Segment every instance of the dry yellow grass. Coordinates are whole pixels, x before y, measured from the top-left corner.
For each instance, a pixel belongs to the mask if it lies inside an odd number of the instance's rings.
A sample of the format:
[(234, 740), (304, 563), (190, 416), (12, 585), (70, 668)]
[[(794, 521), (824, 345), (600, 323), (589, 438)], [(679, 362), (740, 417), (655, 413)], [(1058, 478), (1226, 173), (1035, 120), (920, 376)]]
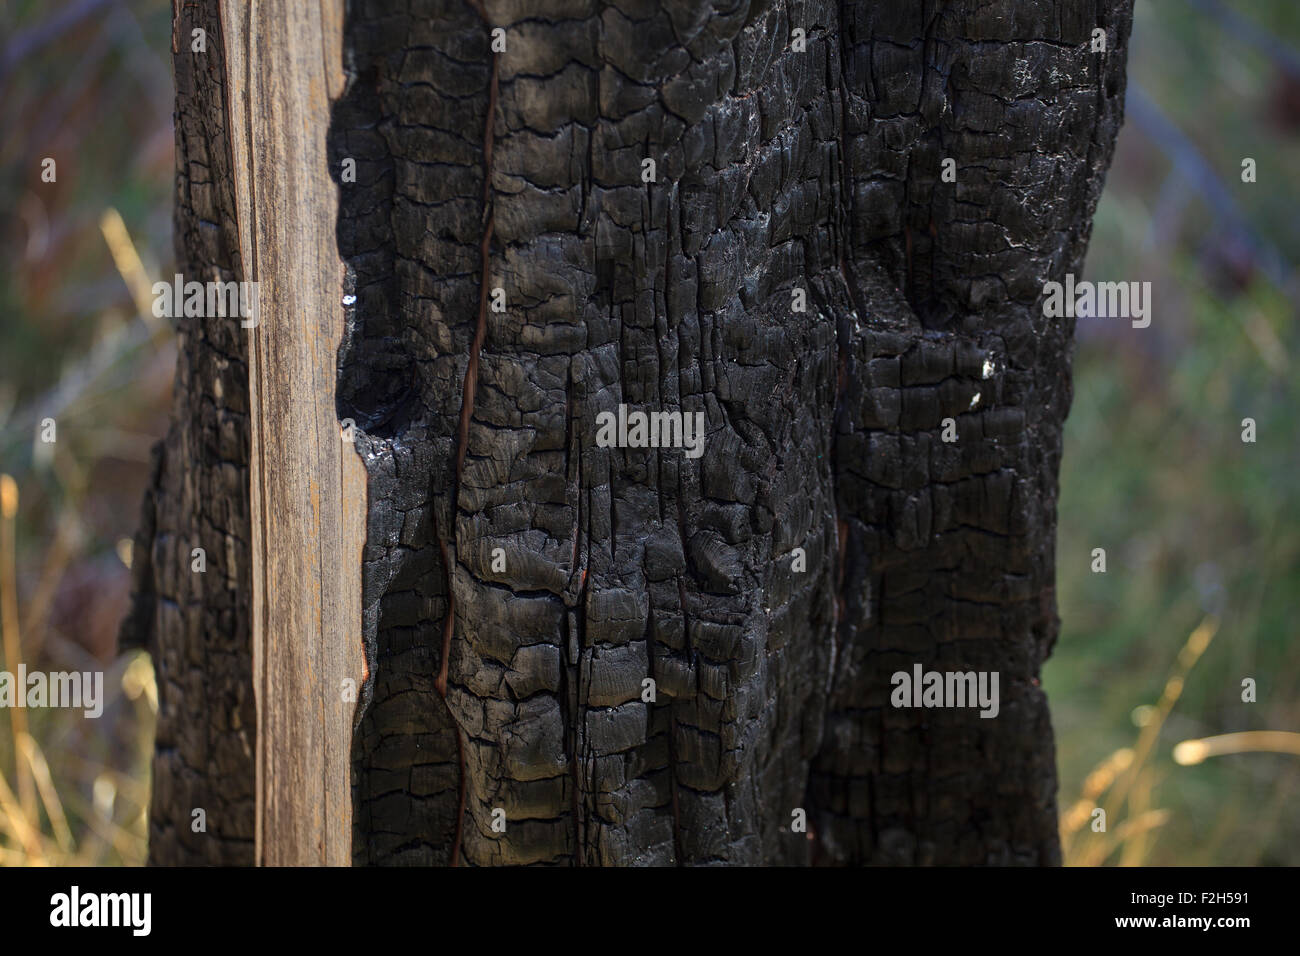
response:
[[(1218, 631), (1218, 621), (1208, 616), (1190, 634), (1178, 656), (1158, 702), (1144, 709), (1141, 731), (1133, 747), (1115, 750), (1085, 778), (1079, 797), (1062, 816), (1060, 827), (1064, 861), (1069, 866), (1101, 866), (1117, 854), (1119, 866), (1139, 866), (1147, 862), (1156, 831), (1169, 820), (1169, 811), (1151, 806), (1163, 775), (1152, 763), (1156, 742), (1185, 685), (1187, 677)], [(1233, 753), (1270, 751), (1300, 755), (1300, 734), (1277, 731), (1256, 731), (1179, 742), (1172, 750), (1173, 761), (1180, 766), (1192, 766), (1211, 756)], [(1105, 811), (1106, 830), (1098, 832), (1090, 829), (1094, 812), (1099, 808)]]
[[(29, 727), (25, 708), (7, 708), (9, 767), (0, 762), (0, 865), (55, 866), (61, 865), (144, 864), (147, 846), (147, 788), (99, 762), (88, 760), (65, 748), (52, 753), (53, 765)], [(23, 661), (19, 627), (15, 546), (18, 487), (11, 475), (0, 475), (0, 628), (5, 670), (15, 674)], [(157, 695), (152, 667), (146, 654), (138, 653), (111, 668), (116, 683), (112, 690), (118, 701), (132, 701), (151, 715), (157, 712)], [(66, 740), (76, 732), (65, 723), (85, 719), (79, 711), (43, 714), (47, 739)], [(153, 730), (143, 721), (135, 721), (141, 732), (133, 742), (139, 755), (147, 753)], [(88, 788), (93, 796), (89, 802), (80, 793)]]

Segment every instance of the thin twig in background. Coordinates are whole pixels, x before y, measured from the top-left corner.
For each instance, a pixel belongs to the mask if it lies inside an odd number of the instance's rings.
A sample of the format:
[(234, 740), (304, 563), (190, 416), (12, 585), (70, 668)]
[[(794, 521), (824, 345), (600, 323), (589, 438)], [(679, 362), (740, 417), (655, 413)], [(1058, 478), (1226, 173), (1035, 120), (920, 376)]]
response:
[(1175, 669), (1167, 681), (1152, 718), (1144, 725), (1134, 749), (1135, 753), (1132, 765), (1122, 773), (1110, 795), (1115, 812), (1122, 807), (1130, 789), (1137, 779), (1139, 773), (1153, 749), (1160, 732), (1170, 712), (1182, 693), (1187, 675), (1208, 646), (1217, 632), (1219, 624), (1217, 619), (1207, 616), (1190, 634), (1177, 659)]
[(1239, 13), (1226, 7), (1218, 0), (1191, 0), (1193, 6), (1215, 19), (1230, 33), (1267, 55), (1277, 67), (1296, 80), (1300, 82), (1300, 56), (1276, 37)]
[(22, 851), (26, 856), (25, 863), (38, 865), (46, 861), (40, 833), (28, 823), (28, 816), (18, 805), (17, 799), (10, 788), (3, 774), (0, 772), (0, 828), (11, 835), (22, 846)]
[(137, 250), (118, 210), (110, 205), (103, 213), (100, 220), (100, 228), (116, 267), (131, 295), (138, 314), (149, 328), (151, 335), (160, 331), (164, 324), (153, 312), (152, 285)]
[(52, 542), (49, 547), (35, 588), (30, 591), (26, 603), (26, 612), (22, 618), (22, 633), (32, 634), (40, 631), (41, 623), (46, 621), (54, 600), (60, 579), (76, 555), (84, 537), (81, 528), (81, 519), (73, 512), (65, 510), (58, 518)]
[(1183, 214), (1190, 196), (1178, 169), (1175, 165), (1164, 179), (1158, 192), (1149, 221), (1147, 231), (1142, 243), (1142, 252), (1148, 255), (1167, 245), (1177, 233), (1183, 218)]
[[(1062, 851), (1068, 865), (1098, 866), (1104, 863), (1117, 848), (1122, 848), (1121, 865), (1141, 865), (1149, 851), (1151, 832), (1169, 820), (1168, 811), (1149, 807), (1158, 780), (1152, 777), (1149, 758), (1174, 706), (1182, 694), (1187, 676), (1205, 651), (1218, 629), (1218, 620), (1207, 615), (1188, 637), (1166, 682), (1160, 698), (1144, 721), (1135, 746), (1116, 751), (1085, 780), (1081, 797), (1061, 820)], [(1102, 811), (1102, 820), (1114, 825), (1097, 831), (1097, 839), (1085, 846), (1077, 846), (1076, 834), (1098, 809)], [(1127, 805), (1127, 817), (1121, 820), (1120, 813)]]
[(36, 741), (29, 735), (23, 739), (23, 748), (22, 757), (28, 762), (36, 781), (40, 796), (60, 850), (65, 853), (71, 853), (73, 849), (73, 837), (65, 814), (44, 755)]
[[(22, 661), (17, 594), (16, 555), (16, 518), (18, 511), (18, 486), (10, 475), (3, 473), (0, 477), (0, 625), (6, 669), (12, 675), (18, 674)], [(29, 820), (34, 815), (36, 806), (36, 788), (30, 769), (22, 759), (23, 743), (28, 735), (25, 707), (15, 706), (8, 709), (12, 739), (19, 808)], [(16, 692), (23, 695), (27, 688), (17, 686)]]
[(29, 445), (38, 423), (46, 416), (63, 422), (96, 387), (104, 387), (104, 381), (113, 370), (123, 368), (131, 375), (138, 373), (138, 356), (156, 343), (145, 325), (134, 323), (104, 347), (93, 349), (71, 365), (56, 385), (14, 412), (11, 418), (0, 426), (0, 455), (11, 455), (19, 445)]
[(1280, 731), (1249, 731), (1220, 735), (1181, 742), (1174, 748), (1173, 759), (1179, 764), (1189, 766), (1198, 764), (1210, 757), (1249, 752), (1273, 752), (1300, 756), (1300, 733)]
[(0, 56), (0, 86), (4, 83), (9, 73), (17, 64), (84, 20), (113, 0), (79, 0), (66, 6), (56, 15), (43, 23), (17, 32), (13, 37)]
[(1141, 88), (1140, 84), (1130, 80), (1127, 90), (1126, 113), (1169, 158), (1187, 182), (1194, 187), (1206, 203), (1219, 226), (1228, 230), (1250, 250), (1263, 272), (1278, 289), (1289, 292), (1296, 281), (1294, 269), (1274, 244), (1258, 235), (1251, 227), (1222, 179), (1197, 147)]

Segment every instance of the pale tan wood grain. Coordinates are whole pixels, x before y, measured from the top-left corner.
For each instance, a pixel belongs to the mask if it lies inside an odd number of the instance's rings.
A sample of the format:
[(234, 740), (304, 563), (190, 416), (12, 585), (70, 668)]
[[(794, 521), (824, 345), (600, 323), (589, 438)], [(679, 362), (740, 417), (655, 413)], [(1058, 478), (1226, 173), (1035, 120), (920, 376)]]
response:
[(366, 506), (365, 470), (351, 445), (342, 440), (334, 399), (338, 347), (343, 333), (342, 268), (335, 241), (337, 192), (328, 172), (326, 141), (332, 96), (340, 95), (344, 84), (341, 56), (343, 0), (222, 0), (231, 141), (244, 278), (259, 282), (260, 316), (250, 335), (251, 496), (254, 684), (257, 704), (256, 861), (268, 865), (348, 865), (351, 855), (350, 746), (354, 704), (344, 698), (344, 681), (362, 682), (361, 560)]

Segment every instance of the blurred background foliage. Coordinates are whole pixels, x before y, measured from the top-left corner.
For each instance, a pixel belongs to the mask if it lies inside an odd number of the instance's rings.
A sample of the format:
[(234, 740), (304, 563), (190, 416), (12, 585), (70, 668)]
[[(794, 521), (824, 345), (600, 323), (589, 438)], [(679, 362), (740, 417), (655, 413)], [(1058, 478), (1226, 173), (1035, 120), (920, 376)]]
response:
[[(1080, 318), (1062, 476), (1057, 567), (1062, 633), (1044, 674), (1057, 736), (1063, 840), (1073, 864), (1300, 864), (1300, 755), (1256, 750), (1281, 738), (1229, 737), (1224, 755), (1174, 761), (1179, 742), (1244, 732), (1300, 730), (1300, 670), (1295, 615), (1300, 587), (1300, 463), (1293, 417), (1300, 408), (1295, 263), (1300, 255), (1300, 5), (1293, 0), (1138, 0), (1129, 55), (1129, 114), (1095, 221), (1085, 279), (1152, 281), (1155, 317), (1146, 330), (1115, 320)], [(0, 592), (7, 645), (35, 670), (105, 669), (106, 710), (98, 721), (55, 709), (0, 714), (0, 864), (143, 863), (156, 690), (147, 656), (115, 654), (116, 628), (126, 609), (130, 544), (148, 474), (150, 445), (165, 433), (176, 347), (169, 330), (141, 308), (141, 285), (171, 274), (173, 154), (170, 0), (6, 0), (0, 7), (0, 358), (0, 470), (14, 479), (0, 485)], [(58, 421), (55, 444), (35, 440), (45, 417)], [(1257, 422), (1257, 442), (1241, 442), (1241, 419)], [(1106, 549), (1107, 573), (1092, 573), (1093, 548)], [(57, 182), (40, 181), (44, 157), (57, 161)], [(1240, 180), (1245, 157), (1257, 161), (1257, 183)], [(1257, 681), (1257, 703), (1240, 700), (1246, 677)], [(1107, 832), (1091, 829), (1096, 807), (1107, 810)]]
[[(156, 695), (149, 658), (141, 653), (117, 657), (115, 633), (128, 605), (130, 545), (149, 471), (150, 446), (165, 433), (176, 350), (170, 330), (139, 309), (129, 286), (170, 274), (173, 153), (170, 0), (3, 0), (0, 4), (0, 261), (0, 471), (12, 476), (17, 518), (0, 517), (0, 598), (17, 609), (4, 617), (5, 641), (34, 670), (104, 670), (105, 709), (100, 719), (85, 719), (79, 710), (40, 709), (0, 712), (0, 864), (139, 864), (145, 862), (147, 802)], [(56, 419), (56, 442), (36, 440), (41, 420)], [(41, 182), (42, 159), (55, 159), (56, 182)], [(17, 669), (10, 653), (3, 668)]]
[[(1300, 412), (1300, 342), (1295, 323), (1300, 285), (1293, 265), (1300, 257), (1300, 5), (1292, 0), (1137, 0), (1128, 64), (1130, 88), (1126, 120), (1094, 224), (1085, 278), (1151, 281), (1155, 316), (1146, 330), (1107, 318), (1078, 320), (1073, 405), (1065, 430), (1057, 556), (1060, 639), (1043, 672), (1056, 730), (1063, 827), (1068, 861), (1194, 865), (1300, 864), (1300, 756), (1247, 751), (1180, 766), (1171, 754), (1179, 741), (1247, 731), (1300, 731), (1300, 657), (1296, 613), (1300, 603), (1300, 459), (1295, 416)], [(1203, 622), (1212, 636), (1184, 677), (1172, 683), (1177, 699), (1163, 720), (1158, 703), (1190, 635)], [(1087, 792), (1086, 807), (1107, 809), (1107, 834), (1070, 814), (1072, 803)], [(1091, 572), (1094, 548), (1106, 549), (1107, 573)], [(1242, 679), (1256, 680), (1257, 702), (1242, 702)], [(1244, 417), (1258, 424), (1255, 444), (1241, 441)], [(1244, 158), (1256, 160), (1256, 183), (1241, 181)], [(1144, 729), (1151, 743), (1144, 754), (1138, 740)]]

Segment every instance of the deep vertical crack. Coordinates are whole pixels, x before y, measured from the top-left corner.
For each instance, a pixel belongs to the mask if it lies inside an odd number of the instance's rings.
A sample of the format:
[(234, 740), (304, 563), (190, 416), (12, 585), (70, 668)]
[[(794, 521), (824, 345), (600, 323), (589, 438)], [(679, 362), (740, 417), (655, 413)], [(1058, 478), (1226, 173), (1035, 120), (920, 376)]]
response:
[[(482, 194), (482, 237), (479, 250), (481, 274), (479, 302), (475, 331), (468, 356), (462, 391), (462, 401), (456, 444), (456, 454), (450, 493), (451, 527), (440, 537), (448, 600), (448, 607), (443, 631), (440, 667), (435, 683), (436, 692), (446, 701), (450, 650), (455, 625), (456, 605), (452, 566), (448, 559), (446, 540), (455, 541), (459, 496), (478, 379), (479, 356), (485, 337), (491, 285), (490, 253), (494, 221), (492, 198), (492, 152), (498, 88), (499, 62), (494, 51), (492, 57), (487, 110), (484, 123), (482, 154), (483, 187)], [(465, 776), (464, 729), (452, 717), (456, 727), (459, 770), (458, 800), (455, 835), (452, 850), (452, 866), (458, 866), (463, 832), (467, 785)], [(467, 0), (487, 28), (491, 26), (481, 1)]]

